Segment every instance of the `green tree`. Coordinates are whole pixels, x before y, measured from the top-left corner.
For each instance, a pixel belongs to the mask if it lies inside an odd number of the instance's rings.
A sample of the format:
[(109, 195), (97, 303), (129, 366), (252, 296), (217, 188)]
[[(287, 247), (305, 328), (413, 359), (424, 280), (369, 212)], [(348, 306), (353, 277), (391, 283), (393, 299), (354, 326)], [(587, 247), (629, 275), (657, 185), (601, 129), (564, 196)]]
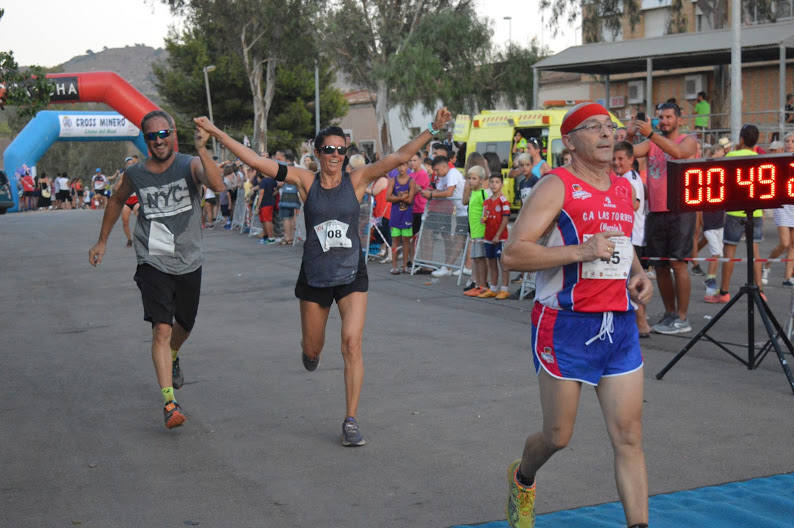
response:
[(325, 42), (338, 66), (354, 84), (368, 89), (376, 94), (375, 109), (379, 137), (384, 152), (392, 150), (388, 125), (388, 110), (396, 105), (401, 105), (404, 119), (417, 104), (432, 112), (440, 100), (454, 112), (475, 112), (482, 107), (493, 107), (504, 98), (512, 104), (530, 106), (532, 90), (532, 65), (542, 54), (535, 44), (527, 48), (511, 46), (505, 51), (496, 53), (491, 40), (492, 32), (489, 20), (478, 17), (471, 0), (340, 0), (323, 14)]
[[(214, 118), (219, 126), (234, 134), (252, 135), (253, 102), (242, 59), (239, 54), (223, 52), (223, 45), (206, 32), (191, 27), (180, 34), (172, 34), (165, 40), (169, 58), (167, 63), (153, 68), (159, 93), (165, 98), (167, 110), (173, 111), (179, 129), (192, 128), (189, 119), (198, 114), (206, 113), (207, 106), (203, 67), (212, 63), (217, 68), (209, 74)], [(314, 136), (314, 72), (306, 64), (299, 62), (277, 66), (273, 99), (267, 121), (269, 149), (290, 148), (295, 149), (300, 142)], [(320, 61), (320, 126), (326, 126), (347, 112), (347, 104), (340, 91), (332, 86), (334, 74), (326, 61)], [(191, 147), (186, 140), (184, 148), (190, 151)], [(184, 147), (180, 141), (180, 151)]]
[[(50, 100), (50, 94), (54, 86), (45, 79), (45, 70), (39, 66), (31, 66), (27, 68), (21, 69), (14, 58), (12, 51), (0, 51), (0, 109), (4, 109), (5, 105), (15, 106), (20, 117), (30, 119), (40, 110), (46, 107)], [(4, 14), (4, 9), (0, 8), (0, 21)]]
[(299, 57), (314, 56), (310, 16), (317, 3), (309, 0), (239, 0), (232, 2), (213, 0), (163, 0), (175, 12), (185, 16), (187, 25), (196, 31), (218, 40), (218, 49), (229, 55), (235, 54), (241, 57), (253, 103), (253, 144), (257, 150), (267, 150), (268, 119), (276, 90), (277, 64), (287, 62), (291, 64), (300, 61)]
[[(419, 100), (429, 109), (439, 99), (453, 106), (463, 105), (469, 86), (460, 85), (460, 91), (451, 86), (454, 81), (468, 83), (471, 78), (465, 75), (466, 70), (472, 71), (482, 64), (490, 48), (490, 32), (486, 24), (478, 20), (471, 0), (341, 0), (326, 9), (323, 18), (325, 22), (324, 41), (341, 70), (357, 85), (366, 88), (376, 93), (375, 109), (379, 138), (384, 151), (391, 152), (391, 146), (387, 115), (390, 108), (403, 93), (410, 102)], [(454, 75), (450, 69), (451, 65), (455, 67)]]

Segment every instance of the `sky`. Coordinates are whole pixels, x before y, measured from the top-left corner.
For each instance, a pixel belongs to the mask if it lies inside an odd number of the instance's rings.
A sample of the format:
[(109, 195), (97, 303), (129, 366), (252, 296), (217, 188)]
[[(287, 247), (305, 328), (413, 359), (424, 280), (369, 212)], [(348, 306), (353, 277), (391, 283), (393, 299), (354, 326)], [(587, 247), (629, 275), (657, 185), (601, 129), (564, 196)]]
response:
[[(111, 48), (140, 43), (156, 48), (163, 47), (163, 40), (170, 26), (180, 24), (160, 0), (74, 0), (67, 2), (60, 0), (4, 0), (1, 5), (6, 11), (0, 22), (0, 50), (12, 50), (19, 65), (36, 65), (51, 67), (62, 63), (77, 55), (85, 54), (86, 50), (100, 51), (105, 47)], [(511, 38), (515, 44), (527, 46), (533, 36), (555, 53), (579, 42), (574, 27), (555, 37), (549, 29), (543, 27), (545, 16), (538, 16), (540, 0), (477, 0), (477, 13), (493, 20), (494, 41), (497, 46), (505, 46)]]

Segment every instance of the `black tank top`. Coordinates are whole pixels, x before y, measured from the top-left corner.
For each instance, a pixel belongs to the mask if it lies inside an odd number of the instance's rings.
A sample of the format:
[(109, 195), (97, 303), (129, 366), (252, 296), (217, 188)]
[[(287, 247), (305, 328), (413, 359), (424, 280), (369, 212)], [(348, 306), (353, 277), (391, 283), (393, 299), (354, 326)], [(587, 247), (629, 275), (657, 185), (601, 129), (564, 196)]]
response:
[(361, 247), (359, 235), (359, 203), (348, 173), (343, 173), (340, 184), (330, 189), (323, 188), (320, 181), (320, 175), (318, 171), (307, 195), (304, 206), (304, 214), (307, 234), (302, 261), (302, 265), (308, 284), (314, 287), (329, 287), (352, 283), (358, 270)]

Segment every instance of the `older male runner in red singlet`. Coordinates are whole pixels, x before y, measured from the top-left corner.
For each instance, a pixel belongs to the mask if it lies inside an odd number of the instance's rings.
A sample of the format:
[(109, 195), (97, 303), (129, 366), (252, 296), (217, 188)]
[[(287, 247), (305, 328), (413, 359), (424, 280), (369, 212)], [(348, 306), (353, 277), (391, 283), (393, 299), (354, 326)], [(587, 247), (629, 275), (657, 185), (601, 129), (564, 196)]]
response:
[(640, 264), (630, 240), (633, 222), (633, 192), (629, 182), (611, 172), (615, 125), (604, 107), (594, 103), (583, 103), (569, 110), (561, 124), (562, 141), (573, 156), (570, 164), (550, 171), (537, 185), (520, 214), (502, 257), (507, 268), (518, 271), (537, 271), (535, 304), (532, 314), (531, 347), (539, 384), (543, 423), (542, 431), (527, 437), (522, 457), (509, 467), (508, 523), (514, 528), (534, 527), (535, 475), (542, 465), (556, 452), (565, 447), (571, 439), (583, 383), (595, 386), (614, 451), (616, 482), (629, 527), (647, 527), (648, 517), (647, 479), (642, 441), (643, 364), (631, 300), (644, 304), (651, 298), (652, 286)]

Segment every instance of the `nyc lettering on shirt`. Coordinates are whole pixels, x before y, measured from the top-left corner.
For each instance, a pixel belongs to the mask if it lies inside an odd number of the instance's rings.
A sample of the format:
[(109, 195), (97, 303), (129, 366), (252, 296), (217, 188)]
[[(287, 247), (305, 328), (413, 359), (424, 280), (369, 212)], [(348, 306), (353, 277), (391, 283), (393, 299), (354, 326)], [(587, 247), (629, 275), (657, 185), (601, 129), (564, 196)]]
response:
[(141, 206), (146, 217), (151, 219), (172, 216), (185, 212), (189, 212), (192, 208), (188, 186), (186, 180), (178, 180), (162, 186), (141, 188), (139, 192)]

